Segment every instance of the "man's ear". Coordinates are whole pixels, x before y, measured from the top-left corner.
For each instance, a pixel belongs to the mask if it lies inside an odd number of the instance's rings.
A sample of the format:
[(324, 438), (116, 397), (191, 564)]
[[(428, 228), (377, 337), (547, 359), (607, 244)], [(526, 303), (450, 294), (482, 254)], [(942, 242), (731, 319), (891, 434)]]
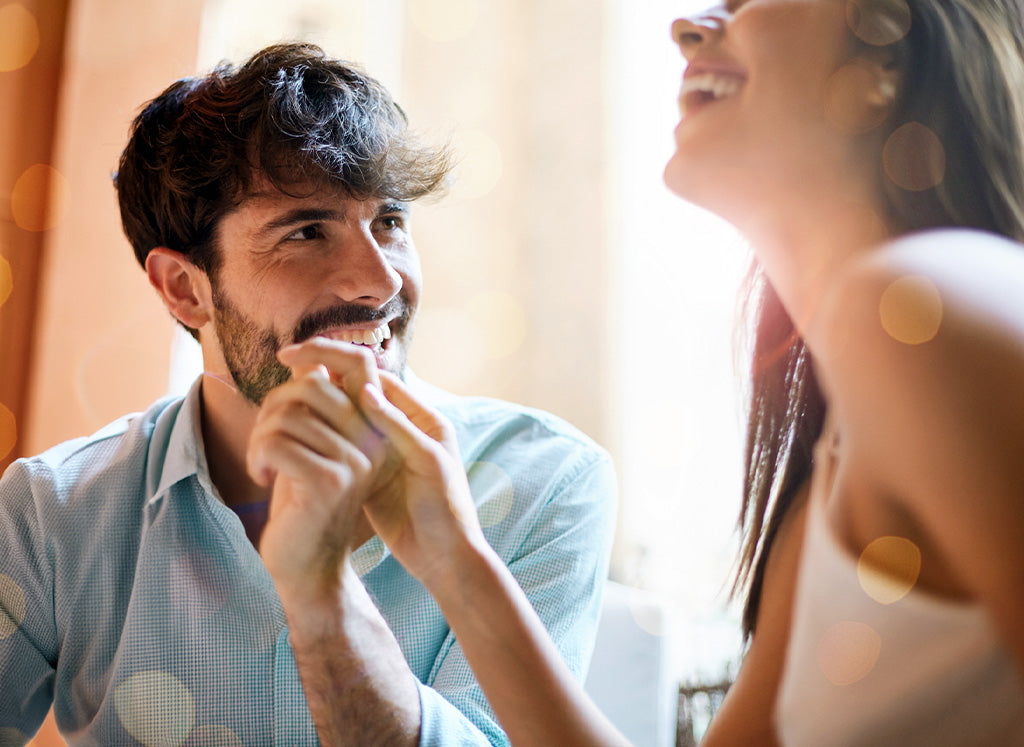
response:
[(158, 247), (151, 250), (146, 259), (145, 267), (149, 281), (161, 297), (171, 314), (179, 321), (191, 329), (199, 329), (213, 318), (212, 290), (208, 276), (180, 252), (164, 247)]

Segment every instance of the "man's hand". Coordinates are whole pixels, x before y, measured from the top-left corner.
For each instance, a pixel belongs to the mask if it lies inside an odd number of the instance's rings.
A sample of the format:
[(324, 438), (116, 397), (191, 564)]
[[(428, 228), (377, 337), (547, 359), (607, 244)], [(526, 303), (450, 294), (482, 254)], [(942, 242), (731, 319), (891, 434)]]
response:
[(384, 456), (381, 439), (360, 414), (345, 390), (358, 391), (364, 386), (380, 383), (372, 356), (350, 344), (318, 339), (280, 350), (279, 359), (293, 370), (293, 378), (267, 395), (251, 437), (246, 459), (249, 472), (258, 485), (274, 485), (269, 517), (260, 542), (260, 552), (282, 595), (296, 593), (306, 595), (331, 594), (339, 582), (339, 570), (357, 535), (364, 503)]
[(261, 485), (274, 485), (269, 518), (260, 543), (260, 553), (273, 578), (286, 613), (296, 663), (321, 745), (389, 744), (410, 747), (419, 741), (420, 708), (417, 684), (392, 633), (346, 558), (356, 543), (365, 539), (363, 505), (381, 474), (385, 453), (381, 437), (363, 418), (349, 393), (381, 385), (373, 357), (356, 346), (318, 338), (279, 351), (279, 360), (292, 369), (293, 378), (267, 395), (251, 437), (247, 458), (249, 474)]

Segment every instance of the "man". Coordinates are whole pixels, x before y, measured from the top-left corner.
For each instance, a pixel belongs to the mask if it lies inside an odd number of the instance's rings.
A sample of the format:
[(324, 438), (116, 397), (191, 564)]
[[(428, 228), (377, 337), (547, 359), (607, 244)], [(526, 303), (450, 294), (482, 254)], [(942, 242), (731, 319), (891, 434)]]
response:
[(137, 117), (116, 180), (125, 233), (170, 313), (201, 343), (205, 370), (185, 398), (160, 400), (145, 412), (11, 466), (0, 484), (0, 744), (25, 742), (53, 703), (58, 726), (73, 743), (132, 745), (470, 744), (507, 743), (454, 637), (428, 594), (391, 556), (367, 519), (381, 494), (403, 500), (394, 452), (362, 416), (351, 393), (397, 373), (410, 392), (451, 420), (486, 538), (508, 564), (576, 674), (581, 677), (591, 650), (611, 536), (613, 479), (608, 458), (588, 440), (553, 417), (491, 400), (454, 397), (419, 382), (404, 367), (420, 286), (417, 257), (409, 232), (408, 203), (443, 186), (449, 166), (444, 154), (420, 147), (407, 132), (404, 115), (377, 81), (305, 44), (264, 49), (242, 66), (174, 83)]

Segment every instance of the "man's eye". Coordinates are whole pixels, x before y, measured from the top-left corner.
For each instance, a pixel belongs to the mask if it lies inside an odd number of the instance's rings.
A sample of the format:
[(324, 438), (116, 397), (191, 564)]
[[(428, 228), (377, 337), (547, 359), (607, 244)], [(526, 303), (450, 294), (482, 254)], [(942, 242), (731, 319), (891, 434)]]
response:
[(293, 240), (302, 241), (320, 238), (322, 234), (319, 224), (309, 224), (298, 229), (285, 237), (285, 240)]
[(404, 219), (400, 216), (395, 215), (393, 216), (383, 216), (380, 221), (382, 227), (387, 230), (400, 230), (404, 229)]

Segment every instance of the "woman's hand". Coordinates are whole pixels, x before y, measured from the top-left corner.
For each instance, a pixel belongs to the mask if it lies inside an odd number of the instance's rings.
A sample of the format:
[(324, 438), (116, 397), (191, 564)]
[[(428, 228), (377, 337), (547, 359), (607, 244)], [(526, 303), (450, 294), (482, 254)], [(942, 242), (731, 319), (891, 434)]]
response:
[(388, 456), (364, 508), (372, 527), (406, 569), (433, 591), (450, 579), (461, 555), (470, 548), (481, 548), (485, 544), (451, 424), (440, 414), (417, 400), (397, 377), (381, 371), (381, 390), (370, 383), (365, 384), (358, 400), (359, 407), (370, 424), (383, 436)]

